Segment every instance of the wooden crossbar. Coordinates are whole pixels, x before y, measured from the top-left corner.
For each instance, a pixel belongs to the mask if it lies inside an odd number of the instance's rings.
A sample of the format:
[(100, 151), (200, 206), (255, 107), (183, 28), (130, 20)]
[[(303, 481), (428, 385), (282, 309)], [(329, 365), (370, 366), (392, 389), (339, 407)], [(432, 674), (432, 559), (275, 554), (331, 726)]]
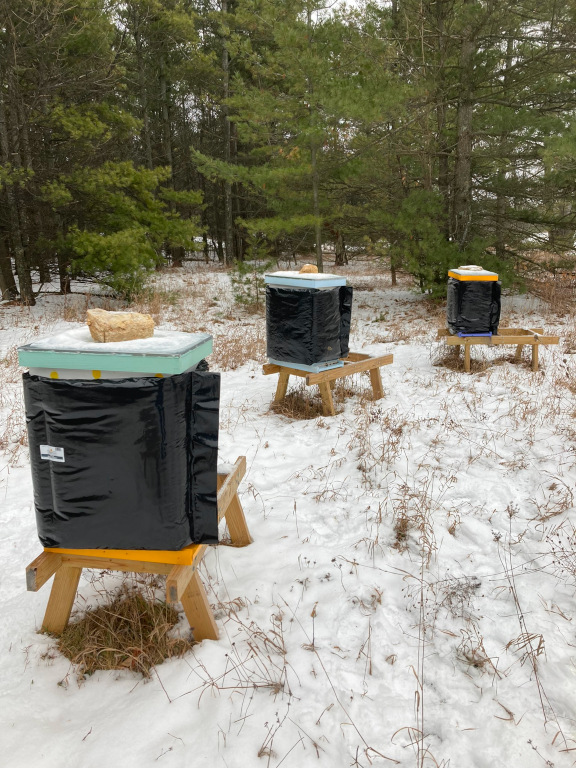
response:
[(438, 329), (437, 338), (442, 339), (447, 345), (455, 347), (456, 354), (460, 354), (460, 347), (464, 346), (464, 370), (469, 373), (471, 369), (470, 352), (470, 346), (475, 345), (497, 346), (506, 345), (516, 345), (515, 361), (519, 362), (522, 356), (523, 346), (530, 346), (532, 350), (532, 357), (531, 366), (533, 371), (537, 371), (539, 364), (539, 345), (553, 345), (559, 343), (559, 336), (545, 335), (542, 328), (525, 329), (521, 328), (500, 328), (497, 334), (482, 336), (461, 336), (452, 335), (449, 329)]
[(340, 358), (345, 365), (316, 373), (312, 373), (301, 369), (277, 365), (271, 363), (263, 364), (263, 375), (280, 374), (274, 402), (279, 402), (286, 396), (290, 375), (296, 376), (305, 379), (307, 386), (318, 385), (323, 403), (323, 412), (325, 416), (334, 416), (335, 412), (331, 389), (331, 384), (341, 378), (360, 372), (368, 372), (370, 376), (374, 401), (383, 397), (383, 391), (380, 368), (393, 363), (393, 354), (374, 357), (364, 353), (350, 352), (346, 358)]
[[(218, 629), (197, 569), (207, 549), (207, 545), (195, 544), (176, 552), (152, 550), (102, 550), (46, 549), (26, 569), (27, 591), (38, 591), (54, 574), (54, 580), (42, 626), (42, 630), (56, 634), (62, 633), (68, 622), (83, 568), (162, 574), (166, 575), (166, 602), (180, 601), (197, 641), (218, 638)], [(249, 533), (244, 513), (237, 494), (239, 485), (246, 472), (246, 457), (240, 456), (229, 473), (218, 473), (218, 520), (225, 518), (233, 546), (246, 547), (252, 540)]]

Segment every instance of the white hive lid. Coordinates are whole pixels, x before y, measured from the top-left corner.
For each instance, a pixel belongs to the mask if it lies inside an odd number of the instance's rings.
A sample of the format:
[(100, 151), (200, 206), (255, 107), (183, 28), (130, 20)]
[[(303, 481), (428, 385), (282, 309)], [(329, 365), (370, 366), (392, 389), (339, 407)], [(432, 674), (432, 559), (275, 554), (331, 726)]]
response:
[(279, 271), (264, 275), (265, 282), (270, 285), (305, 288), (324, 288), (342, 286), (346, 285), (346, 278), (335, 274), (327, 273), (301, 273), (294, 271)]
[(186, 370), (212, 351), (212, 337), (205, 333), (190, 333), (155, 329), (153, 337), (128, 341), (100, 343), (93, 340), (87, 327), (81, 326), (47, 337), (36, 340), (18, 349), (19, 363), (24, 366), (40, 368), (48, 367), (87, 370), (131, 371), (175, 374)]
[(481, 266), (473, 265), (465, 265), (459, 267), (456, 269), (450, 269), (447, 273), (451, 276), (455, 276), (465, 278), (490, 278), (493, 280), (498, 280), (498, 274), (494, 272), (483, 269)]

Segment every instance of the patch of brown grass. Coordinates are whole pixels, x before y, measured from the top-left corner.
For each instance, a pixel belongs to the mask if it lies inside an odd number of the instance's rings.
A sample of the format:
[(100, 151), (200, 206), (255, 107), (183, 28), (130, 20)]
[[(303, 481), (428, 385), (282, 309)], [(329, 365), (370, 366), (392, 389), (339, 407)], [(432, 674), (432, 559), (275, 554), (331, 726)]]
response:
[(323, 407), (321, 397), (301, 389), (297, 389), (287, 394), (285, 398), (278, 402), (272, 402), (269, 411), (292, 419), (303, 420), (315, 419), (323, 415)]
[(156, 324), (161, 323), (167, 310), (178, 308), (181, 298), (181, 291), (171, 288), (168, 289), (153, 285), (145, 287), (137, 296), (135, 296), (128, 307), (129, 311), (141, 312), (152, 316)]
[[(456, 354), (453, 350), (453, 349), (440, 354), (433, 361), (433, 366), (445, 368), (452, 371), (459, 372), (464, 372), (464, 354)], [(486, 370), (489, 364), (489, 361), (476, 359), (471, 356), (471, 373), (478, 373)]]
[(90, 675), (99, 670), (128, 669), (140, 673), (145, 677), (150, 677), (152, 668), (169, 658), (180, 657), (191, 649), (193, 642), (188, 639), (172, 636), (171, 631), (178, 622), (179, 614), (175, 608), (163, 602), (148, 599), (137, 589), (124, 584), (111, 602), (86, 611), (82, 618), (67, 627), (57, 641), (57, 649), (74, 664), (79, 678)]
[(391, 323), (386, 329), (386, 334), (375, 336), (372, 341), (374, 343), (387, 343), (408, 342), (414, 338), (414, 330), (409, 325), (401, 323)]
[(125, 303), (121, 300), (112, 297), (96, 296), (89, 293), (82, 294), (84, 295), (70, 294), (65, 295), (60, 312), (62, 319), (68, 322), (77, 322), (84, 323), (86, 320), (86, 313), (89, 308), (100, 308), (109, 311), (117, 310), (123, 307)]
[[(472, 352), (470, 363), (470, 373), (481, 373), (492, 367), (503, 365), (507, 363), (514, 365), (523, 367), (531, 370), (531, 358), (530, 353), (524, 352), (520, 360), (517, 360), (514, 353), (507, 353), (493, 359), (474, 357)], [(453, 349), (440, 352), (434, 357), (432, 362), (435, 367), (440, 367), (457, 372), (464, 372), (464, 353), (458, 354), (454, 351), (455, 347), (451, 348)], [(542, 369), (541, 362), (539, 368)]]
[(573, 311), (574, 301), (576, 297), (576, 275), (572, 273), (563, 274), (559, 272), (556, 276), (550, 275), (542, 276), (538, 279), (530, 279), (526, 281), (530, 293), (545, 301), (553, 310), (556, 314), (561, 315), (571, 314)]
[(253, 326), (241, 325), (227, 326), (223, 333), (214, 333), (214, 350), (209, 359), (222, 371), (234, 370), (251, 360), (263, 363), (265, 361), (266, 347), (265, 331), (262, 325)]
[[(323, 408), (322, 399), (317, 387), (307, 387), (301, 383), (299, 387), (289, 392), (281, 402), (271, 402), (270, 411), (293, 419), (306, 420), (314, 419), (323, 416)], [(332, 397), (336, 414), (342, 413), (344, 409), (344, 404), (346, 400), (354, 396), (365, 397), (365, 392), (346, 379), (335, 380), (332, 390)]]
[(405, 552), (408, 548), (408, 539), (410, 531), (414, 528), (414, 522), (407, 514), (401, 514), (395, 517), (393, 526), (395, 537), (392, 547), (400, 552)]

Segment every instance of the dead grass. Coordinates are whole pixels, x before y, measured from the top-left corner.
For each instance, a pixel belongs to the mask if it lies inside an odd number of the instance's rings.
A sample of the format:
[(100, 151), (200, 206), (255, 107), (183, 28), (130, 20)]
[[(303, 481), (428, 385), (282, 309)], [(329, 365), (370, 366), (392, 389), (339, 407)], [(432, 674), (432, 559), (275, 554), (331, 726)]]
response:
[[(512, 365), (521, 366), (527, 369), (531, 369), (531, 359), (529, 353), (524, 353), (520, 361), (517, 361), (513, 353), (503, 355), (493, 359), (487, 359), (479, 356), (478, 348), (476, 345), (476, 357), (471, 355), (470, 365), (471, 373), (481, 373), (493, 367), (503, 365), (507, 363)], [(441, 347), (432, 354), (432, 362), (434, 366), (457, 372), (464, 372), (464, 355), (454, 352), (455, 347), (447, 350)], [(542, 369), (542, 362), (538, 368)]]
[(141, 312), (152, 316), (156, 324), (162, 323), (167, 310), (173, 310), (177, 308), (181, 300), (181, 291), (173, 289), (165, 289), (155, 286), (151, 286), (146, 288), (139, 294), (135, 297), (127, 308), (131, 311)]
[(138, 589), (123, 583), (118, 593), (111, 602), (86, 611), (80, 620), (68, 625), (58, 640), (55, 647), (72, 662), (80, 679), (99, 670), (117, 670), (126, 669), (141, 673), (145, 677), (150, 677), (153, 667), (170, 658), (180, 657), (192, 648), (192, 640), (173, 636), (172, 631), (179, 619), (178, 611), (174, 607), (146, 596)]
[(389, 343), (408, 342), (414, 338), (414, 330), (410, 325), (402, 323), (391, 323), (387, 325), (386, 334), (373, 337), (372, 343), (380, 343), (384, 344)]
[(321, 396), (309, 393), (305, 390), (299, 389), (288, 393), (284, 399), (278, 402), (272, 402), (269, 409), (273, 413), (297, 420), (306, 420), (315, 419), (323, 415), (323, 408)]
[(95, 296), (89, 293), (81, 295), (69, 294), (64, 296), (61, 307), (61, 315), (62, 319), (68, 322), (77, 322), (84, 323), (86, 319), (86, 313), (89, 308), (100, 308), (108, 311), (112, 311), (122, 309), (126, 302), (110, 297)]
[(555, 276), (548, 275), (539, 279), (533, 279), (527, 280), (527, 285), (530, 293), (545, 301), (553, 309), (556, 314), (563, 315), (572, 313), (576, 296), (576, 275), (572, 273), (566, 274), (559, 273)]
[(400, 552), (405, 552), (408, 548), (408, 539), (409, 533), (415, 526), (415, 522), (412, 518), (405, 514), (400, 514), (395, 517), (393, 528), (395, 537), (392, 546)]
[(0, 387), (0, 451), (5, 452), (8, 466), (13, 466), (17, 464), (22, 450), (26, 448), (28, 443), (25, 419), (22, 406), (22, 400), (19, 389), (7, 386), (7, 384), (19, 384), (23, 372), (19, 367), (16, 346), (8, 347), (6, 355), (0, 362), (0, 379), (2, 383)]
[(265, 362), (266, 347), (265, 330), (262, 325), (247, 326), (243, 325), (230, 325), (223, 333), (214, 332), (214, 350), (209, 360), (222, 371), (234, 370), (243, 365), (250, 359), (261, 363)]
[(552, 529), (546, 536), (546, 541), (549, 546), (552, 563), (552, 570), (559, 579), (566, 582), (572, 587), (576, 586), (576, 528), (573, 522), (565, 519), (562, 523)]
[[(289, 392), (281, 402), (272, 402), (269, 409), (271, 412), (297, 420), (309, 420), (318, 418), (323, 416), (323, 405), (321, 397), (316, 387), (312, 388), (301, 385)], [(336, 414), (341, 413), (344, 409), (343, 405), (346, 398), (356, 394), (354, 389), (343, 384), (338, 383), (332, 391), (334, 405)]]

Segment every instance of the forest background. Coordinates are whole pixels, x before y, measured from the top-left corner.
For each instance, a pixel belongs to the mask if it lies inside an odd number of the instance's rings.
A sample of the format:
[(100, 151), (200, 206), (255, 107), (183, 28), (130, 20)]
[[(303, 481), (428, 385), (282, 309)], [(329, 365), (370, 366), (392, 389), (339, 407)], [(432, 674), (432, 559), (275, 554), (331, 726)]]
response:
[(337, 266), (359, 251), (381, 257), (385, 269), (410, 271), (423, 291), (442, 293), (447, 268), (474, 262), (496, 270), (508, 281), (520, 281), (533, 270), (552, 272), (574, 269), (576, 161), (576, 2), (572, 0), (392, 0), (388, 2), (325, 3), (309, 0), (0, 0), (0, 296), (33, 304), (38, 291), (56, 279), (62, 292), (69, 292), (72, 278), (95, 280), (128, 297), (139, 290), (157, 267), (191, 258), (217, 259), (227, 265), (310, 254), (323, 269), (323, 249), (332, 246)]

